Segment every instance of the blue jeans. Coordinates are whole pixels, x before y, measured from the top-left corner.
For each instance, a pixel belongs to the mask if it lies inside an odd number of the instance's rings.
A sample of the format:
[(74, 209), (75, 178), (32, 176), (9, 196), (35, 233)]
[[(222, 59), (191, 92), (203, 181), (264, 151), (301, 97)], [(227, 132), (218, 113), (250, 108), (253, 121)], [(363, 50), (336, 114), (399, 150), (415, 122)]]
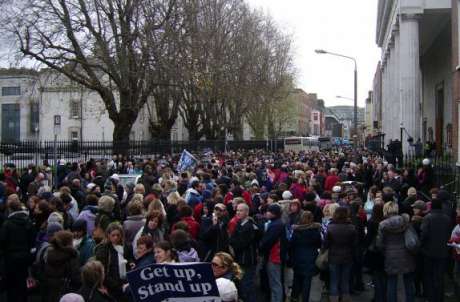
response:
[[(403, 275), (405, 291), (405, 302), (415, 302), (415, 290), (414, 277), (414, 273), (407, 273)], [(387, 275), (387, 302), (397, 302), (397, 293), (398, 275)]]
[(294, 272), (293, 286), (292, 293), (292, 298), (294, 298), (298, 299), (299, 295), (302, 294), (302, 301), (307, 302), (310, 300), (310, 294), (312, 278), (312, 275), (308, 274), (302, 274), (302, 272)]
[(266, 269), (268, 277), (269, 284), (271, 292), (271, 302), (282, 302), (283, 300), (283, 288), (281, 280), (281, 265), (279, 264), (275, 264), (269, 261), (266, 266)]
[(350, 291), (349, 288), (350, 280), (350, 276), (352, 265), (352, 263), (347, 263), (345, 264), (329, 264), (330, 276), (330, 291), (329, 295), (334, 296), (349, 295)]
[(242, 266), (243, 272), (243, 276), (240, 282), (241, 296), (242, 300), (246, 302), (255, 302), (257, 301), (257, 297), (255, 287), (256, 266), (252, 266), (248, 267), (246, 266)]

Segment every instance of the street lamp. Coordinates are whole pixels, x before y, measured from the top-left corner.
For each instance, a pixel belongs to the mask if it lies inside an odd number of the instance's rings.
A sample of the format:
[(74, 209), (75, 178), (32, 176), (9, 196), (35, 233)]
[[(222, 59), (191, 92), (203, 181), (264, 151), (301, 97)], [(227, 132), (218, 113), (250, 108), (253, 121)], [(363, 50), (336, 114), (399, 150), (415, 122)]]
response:
[(315, 53), (320, 54), (327, 54), (340, 57), (351, 60), (354, 62), (354, 100), (353, 98), (354, 104), (354, 110), (353, 123), (354, 133), (357, 134), (358, 125), (357, 118), (357, 67), (357, 62), (355, 58), (353, 57), (348, 56), (336, 53), (334, 53), (321, 49), (317, 49), (316, 48)]
[(338, 99), (342, 99), (354, 101), (354, 99), (352, 98), (341, 96), (339, 96), (339, 95), (335, 97)]

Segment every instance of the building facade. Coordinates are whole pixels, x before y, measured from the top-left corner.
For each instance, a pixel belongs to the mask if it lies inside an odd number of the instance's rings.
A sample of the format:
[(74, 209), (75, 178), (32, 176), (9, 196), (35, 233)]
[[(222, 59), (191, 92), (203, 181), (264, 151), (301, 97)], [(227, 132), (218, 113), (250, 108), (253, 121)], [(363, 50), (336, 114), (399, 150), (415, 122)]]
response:
[[(112, 141), (114, 125), (110, 119), (103, 103), (98, 94), (72, 82), (63, 76), (46, 70), (41, 72), (30, 70), (14, 70), (10, 69), (0, 71), (0, 85), (2, 92), (0, 99), (1, 109), (1, 129), (0, 136), (3, 143), (33, 140), (53, 140), (56, 132), (58, 140)], [(147, 108), (140, 109), (138, 118), (134, 124), (131, 132), (130, 139), (135, 140), (142, 140), (150, 138)], [(60, 124), (55, 133), (54, 120), (55, 116), (59, 116)]]
[(426, 142), (435, 142), (438, 151), (451, 151), (453, 147), (452, 88), (451, 68), (452, 64), (451, 21), (451, 0), (379, 0), (376, 41), (382, 52), (381, 61), (378, 66), (374, 82), (374, 87), (377, 91), (374, 101), (375, 110), (374, 121), (378, 121), (381, 114), (379, 129), (385, 136), (386, 141), (397, 139), (402, 139), (404, 153), (408, 153), (411, 149), (407, 139), (411, 138), (415, 141), (419, 138)]
[(373, 116), (374, 118), (373, 101), (373, 95), (372, 91), (370, 91), (368, 97), (365, 102), (365, 112), (363, 129), (363, 133), (364, 137), (375, 134), (373, 120), (374, 122)]
[[(350, 139), (353, 130), (354, 110), (354, 106), (332, 106), (327, 108), (334, 113), (338, 118), (342, 126), (342, 134), (343, 138)], [(358, 132), (360, 132), (364, 124), (364, 117), (365, 109), (361, 107), (358, 107), (358, 114), (357, 118), (358, 128)]]

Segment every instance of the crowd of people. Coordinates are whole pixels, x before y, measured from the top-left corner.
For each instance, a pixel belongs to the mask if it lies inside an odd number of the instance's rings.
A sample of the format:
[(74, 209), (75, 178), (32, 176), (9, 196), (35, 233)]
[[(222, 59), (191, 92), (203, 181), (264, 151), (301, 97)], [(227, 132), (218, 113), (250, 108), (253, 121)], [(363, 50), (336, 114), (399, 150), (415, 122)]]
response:
[[(120, 155), (108, 160), (68, 163), (62, 160), (56, 168), (57, 179), (53, 179), (51, 167), (31, 165), (21, 172), (12, 165), (5, 165), (0, 177), (0, 289), (9, 301), (87, 301), (133, 301), (126, 275), (131, 270), (152, 264), (207, 262), (211, 264), (222, 301), (309, 301), (312, 279), (318, 274), (323, 286), (323, 294), (329, 296), (329, 301), (352, 301), (352, 296), (366, 290), (374, 290), (374, 302), (397, 302), (399, 276), (403, 280), (405, 301), (410, 302), (419, 296), (430, 302), (444, 302), (445, 279), (452, 283), (456, 296), (460, 301), (460, 247), (460, 207), (448, 192), (435, 186), (430, 159), (424, 159), (417, 170), (396, 167), (379, 156), (363, 150), (345, 149), (340, 151), (268, 153), (263, 151), (237, 152), (208, 155), (187, 171), (177, 171), (177, 157), (165, 156), (134, 161)], [(136, 183), (122, 183), (120, 174), (142, 174)]]

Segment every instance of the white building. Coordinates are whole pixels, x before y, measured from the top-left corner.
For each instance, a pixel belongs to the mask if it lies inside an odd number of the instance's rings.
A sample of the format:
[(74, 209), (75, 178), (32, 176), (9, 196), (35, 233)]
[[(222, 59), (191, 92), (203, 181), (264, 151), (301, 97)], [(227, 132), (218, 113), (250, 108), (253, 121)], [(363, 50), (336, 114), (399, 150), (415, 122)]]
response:
[(385, 134), (386, 143), (391, 139), (399, 139), (403, 129), (403, 143), (404, 153), (409, 150), (407, 140), (410, 136), (416, 141), (419, 137), (424, 141), (435, 141), (437, 146), (438, 150), (449, 150), (452, 146), (452, 82), (451, 19), (451, 0), (379, 0), (376, 42), (382, 51), (380, 71), (381, 81), (381, 92), (375, 96), (373, 103), (381, 107), (374, 108), (375, 112), (381, 113), (381, 132)]
[[(1, 121), (2, 125), (0, 134), (2, 142), (9, 142), (33, 140), (54, 140), (54, 116), (60, 116), (61, 125), (57, 140), (74, 140), (97, 141), (112, 140), (114, 125), (110, 119), (103, 103), (98, 94), (75, 84), (63, 76), (47, 71), (39, 72), (28, 70), (1, 70), (0, 75), (0, 86), (3, 93), (0, 97), (1, 111)], [(130, 139), (137, 140), (145, 140), (150, 138), (147, 108), (140, 109), (139, 115), (131, 131)]]

